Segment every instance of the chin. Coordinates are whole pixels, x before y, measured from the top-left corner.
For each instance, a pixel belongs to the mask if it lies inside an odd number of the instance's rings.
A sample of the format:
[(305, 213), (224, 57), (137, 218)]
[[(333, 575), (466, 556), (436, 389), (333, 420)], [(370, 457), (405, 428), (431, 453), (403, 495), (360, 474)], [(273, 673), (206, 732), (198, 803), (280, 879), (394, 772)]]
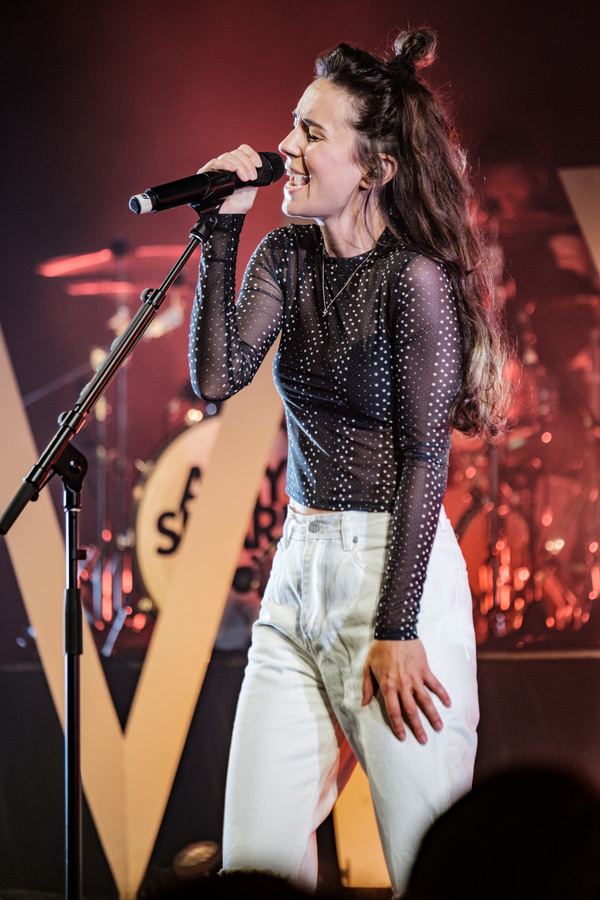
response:
[(311, 219), (313, 218), (305, 212), (301, 211), (297, 211), (294, 207), (293, 201), (284, 200), (282, 204), (282, 211), (288, 218)]

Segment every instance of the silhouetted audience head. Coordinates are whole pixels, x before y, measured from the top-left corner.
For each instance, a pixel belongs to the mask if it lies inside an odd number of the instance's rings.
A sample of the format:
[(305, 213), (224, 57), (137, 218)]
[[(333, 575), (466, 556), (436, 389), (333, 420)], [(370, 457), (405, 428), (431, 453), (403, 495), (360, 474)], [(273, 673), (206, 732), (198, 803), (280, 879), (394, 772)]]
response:
[(220, 875), (212, 873), (187, 880), (180, 880), (172, 878), (164, 879), (162, 884), (154, 884), (138, 896), (140, 900), (186, 900), (186, 898), (197, 898), (197, 900), (247, 900), (307, 900), (309, 895), (291, 885), (288, 881), (267, 873), (250, 871), (246, 872), (236, 872)]
[(597, 900), (600, 896), (600, 801), (598, 793), (584, 780), (568, 773), (538, 768), (512, 770), (495, 776), (477, 786), (436, 821), (424, 838), (411, 875), (407, 896), (408, 900), (534, 900)]

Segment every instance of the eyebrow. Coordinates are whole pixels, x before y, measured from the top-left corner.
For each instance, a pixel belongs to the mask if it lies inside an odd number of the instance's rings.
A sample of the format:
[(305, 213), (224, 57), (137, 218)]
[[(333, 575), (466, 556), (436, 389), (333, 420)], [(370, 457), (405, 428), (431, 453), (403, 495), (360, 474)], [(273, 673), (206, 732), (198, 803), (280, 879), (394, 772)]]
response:
[(294, 110), (292, 114), (294, 119), (300, 118), (303, 123), (310, 127), (317, 128), (324, 132), (325, 128), (317, 122), (303, 116), (299, 116), (297, 110)]

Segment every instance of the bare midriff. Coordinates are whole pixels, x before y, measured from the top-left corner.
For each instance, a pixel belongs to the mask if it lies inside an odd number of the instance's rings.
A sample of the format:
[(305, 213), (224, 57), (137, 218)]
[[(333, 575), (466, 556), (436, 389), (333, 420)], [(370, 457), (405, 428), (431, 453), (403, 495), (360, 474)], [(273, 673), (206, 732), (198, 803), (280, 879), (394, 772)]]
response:
[(308, 507), (294, 501), (289, 503), (290, 509), (297, 514), (304, 515), (330, 514), (336, 511), (331, 510), (315, 509), (317, 508)]

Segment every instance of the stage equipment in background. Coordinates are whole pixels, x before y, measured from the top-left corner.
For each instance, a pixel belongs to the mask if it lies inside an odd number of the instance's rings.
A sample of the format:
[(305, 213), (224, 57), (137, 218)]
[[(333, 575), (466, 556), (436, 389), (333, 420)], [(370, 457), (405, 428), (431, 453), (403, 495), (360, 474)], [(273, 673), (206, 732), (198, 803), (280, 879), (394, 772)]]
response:
[[(203, 401), (194, 395), (190, 385), (186, 383), (168, 405), (168, 435), (150, 459), (137, 459), (134, 464), (139, 476), (133, 490), (132, 519), (133, 577), (137, 600), (138, 617), (144, 612), (152, 619), (163, 610), (178, 561), (180, 547), (189, 517), (193, 512), (203, 476), (209, 467), (221, 425), (221, 404)], [(285, 491), (288, 442), (283, 418), (272, 445), (251, 515), (214, 646), (219, 650), (248, 650), (252, 625), (258, 615), (261, 599), (268, 579), (275, 550), (282, 533), (288, 499)], [(226, 516), (230, 513), (225, 507), (222, 514)]]
[(5, 535), (31, 500), (35, 500), (55, 473), (63, 480), (63, 502), (65, 514), (66, 576), (64, 615), (65, 697), (65, 879), (67, 900), (80, 900), (82, 887), (81, 806), (81, 761), (80, 756), (81, 710), (80, 659), (83, 650), (81, 597), (78, 568), (82, 554), (79, 544), (79, 519), (83, 481), (88, 466), (84, 456), (72, 445), (72, 441), (125, 362), (166, 299), (167, 293), (194, 252), (210, 234), (216, 223), (218, 208), (203, 213), (190, 231), (190, 241), (157, 290), (149, 288), (142, 293), (142, 305), (123, 332), (114, 342), (110, 352), (101, 364), (91, 381), (83, 389), (73, 409), (60, 415), (58, 430), (36, 463), (25, 476), (22, 484), (0, 518), (0, 533)]
[(475, 604), (475, 620), (479, 644), (502, 637), (504, 645), (524, 646), (538, 641), (568, 641), (570, 636), (597, 641), (588, 625), (600, 603), (600, 461), (600, 375), (598, 358), (600, 339), (600, 281), (592, 263), (600, 264), (600, 233), (596, 214), (600, 199), (600, 170), (569, 170), (560, 173), (588, 242), (588, 253), (572, 215), (541, 209), (525, 209), (513, 218), (500, 218), (493, 209), (486, 224), (489, 240), (497, 258), (497, 302), (505, 307), (509, 324), (517, 339), (518, 359), (507, 376), (516, 384), (509, 432), (494, 446), (456, 434), (453, 441), (446, 506), (466, 557)]
[[(91, 589), (91, 618), (97, 628), (96, 637), (103, 637), (101, 652), (106, 656), (110, 655), (128, 614), (132, 612), (132, 539), (129, 500), (133, 486), (128, 461), (129, 397), (128, 382), (128, 360), (116, 376), (116, 400), (114, 407), (101, 397), (94, 408), (95, 426), (94, 468), (95, 478), (95, 538), (88, 546), (88, 562), (81, 574)], [(167, 266), (172, 266), (184, 250), (183, 246), (165, 245), (142, 246), (131, 250), (121, 239), (115, 239), (110, 247), (89, 254), (56, 257), (39, 265), (36, 272), (44, 277), (61, 279), (67, 295), (93, 300), (108, 300), (113, 308), (106, 326), (118, 339), (129, 325), (144, 288), (142, 281), (145, 272), (148, 277), (154, 277)], [(147, 340), (158, 338), (182, 326), (194, 292), (181, 274), (175, 279), (164, 307), (148, 324), (141, 338)], [(109, 350), (95, 346), (90, 353), (90, 372), (97, 371), (107, 357)], [(115, 420), (111, 447), (109, 426), (111, 417)]]

